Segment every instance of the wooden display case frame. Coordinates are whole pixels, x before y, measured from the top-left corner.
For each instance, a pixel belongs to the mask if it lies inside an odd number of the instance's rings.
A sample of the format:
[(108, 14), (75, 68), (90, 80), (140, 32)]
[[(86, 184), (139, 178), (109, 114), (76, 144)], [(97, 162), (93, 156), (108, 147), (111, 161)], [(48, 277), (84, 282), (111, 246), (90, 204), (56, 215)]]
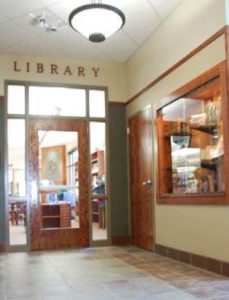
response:
[(210, 69), (196, 78), (186, 84), (165, 98), (161, 99), (155, 107), (154, 115), (156, 119), (157, 112), (161, 110), (164, 106), (192, 92), (199, 88), (205, 87), (215, 79), (219, 78), (219, 82), (222, 100), (223, 114), (222, 112), (223, 125), (224, 147), (224, 164), (223, 168), (224, 180), (224, 191), (222, 192), (187, 193), (181, 194), (163, 193), (163, 185), (167, 184), (165, 176), (163, 176), (161, 167), (162, 161), (171, 160), (170, 155), (163, 155), (159, 148), (160, 140), (160, 127), (157, 121), (156, 124), (157, 137), (155, 139), (156, 148), (155, 149), (156, 161), (158, 161), (156, 176), (157, 190), (157, 204), (209, 204), (218, 205), (229, 204), (229, 170), (227, 166), (229, 166), (229, 123), (228, 119), (229, 113), (229, 107), (228, 103), (229, 95), (227, 80), (227, 72), (226, 63), (224, 60), (223, 62)]

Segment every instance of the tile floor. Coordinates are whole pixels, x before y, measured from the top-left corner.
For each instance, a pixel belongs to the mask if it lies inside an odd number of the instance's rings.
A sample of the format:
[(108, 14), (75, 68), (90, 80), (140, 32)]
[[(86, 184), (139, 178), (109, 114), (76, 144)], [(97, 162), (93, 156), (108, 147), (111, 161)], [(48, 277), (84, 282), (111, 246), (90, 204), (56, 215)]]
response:
[(124, 299), (133, 300), (137, 299), (148, 300), (192, 300), (197, 299), (220, 300), (229, 300), (229, 279), (212, 274), (153, 254), (133, 247), (105, 247), (103, 248), (93, 248), (65, 251), (42, 252), (30, 253), (13, 253), (0, 255), (0, 299), (35, 300), (70, 300), (74, 299), (103, 300), (120, 300)]
[(24, 224), (19, 223), (18, 225), (13, 225), (9, 224), (9, 229), (10, 245), (25, 245), (26, 243), (26, 226), (25, 228)]

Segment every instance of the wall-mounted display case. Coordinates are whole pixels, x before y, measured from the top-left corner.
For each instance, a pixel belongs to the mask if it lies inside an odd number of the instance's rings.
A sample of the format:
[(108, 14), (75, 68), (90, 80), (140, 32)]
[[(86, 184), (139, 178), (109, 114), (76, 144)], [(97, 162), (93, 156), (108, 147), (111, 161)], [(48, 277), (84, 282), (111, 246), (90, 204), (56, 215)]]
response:
[(184, 204), (182, 203), (196, 204), (208, 203), (210, 204), (225, 203), (228, 201), (226, 196), (228, 183), (227, 182), (225, 166), (228, 166), (226, 151), (228, 142), (228, 126), (227, 115), (228, 109), (224, 65), (220, 64), (194, 80), (174, 93), (176, 96), (163, 106), (157, 109), (157, 122), (158, 166), (158, 203), (165, 203)]

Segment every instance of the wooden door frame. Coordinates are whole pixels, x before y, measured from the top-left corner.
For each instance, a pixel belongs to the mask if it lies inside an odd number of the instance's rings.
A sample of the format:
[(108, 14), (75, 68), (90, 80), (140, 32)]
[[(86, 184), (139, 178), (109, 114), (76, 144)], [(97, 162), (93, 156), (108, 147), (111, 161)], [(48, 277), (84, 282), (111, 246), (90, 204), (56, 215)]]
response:
[[(90, 240), (89, 233), (90, 229), (89, 214), (89, 176), (88, 147), (87, 124), (86, 120), (69, 119), (61, 118), (56, 119), (48, 118), (37, 118), (29, 117), (28, 122), (28, 141), (31, 151), (28, 151), (28, 158), (29, 162), (28, 167), (29, 187), (30, 191), (29, 193), (30, 229), (30, 250), (42, 250), (66, 248), (81, 247), (89, 246)], [(34, 200), (31, 196), (32, 192), (31, 183), (34, 182), (38, 190), (38, 168), (39, 164), (38, 159), (38, 152), (39, 148), (38, 143), (38, 130), (48, 130), (46, 129), (60, 131), (78, 131), (79, 137), (79, 147), (80, 151), (79, 156), (79, 163), (86, 172), (79, 173), (79, 184), (81, 188), (80, 192), (82, 199), (80, 200), (82, 217), (80, 219), (80, 228), (53, 229), (47, 230), (41, 229), (40, 224), (40, 219), (38, 197)]]
[[(107, 190), (106, 194), (107, 204), (107, 239), (101, 240), (93, 240), (92, 237), (91, 208), (92, 195), (90, 193), (89, 205), (90, 237), (89, 242), (89, 246), (104, 246), (111, 245), (111, 222), (111, 205), (112, 201), (110, 193), (110, 171), (109, 164), (110, 166), (109, 135), (109, 117), (108, 108), (109, 104), (108, 97), (108, 89), (106, 86), (86, 85), (69, 84), (56, 82), (50, 83), (40, 81), (38, 82), (34, 81), (14, 80), (5, 80), (4, 95), (2, 98), (4, 102), (4, 125), (6, 128), (4, 131), (4, 155), (2, 155), (2, 161), (4, 158), (4, 162), (3, 166), (5, 171), (4, 186), (4, 214), (5, 236), (4, 245), (0, 245), (0, 251), (3, 247), (7, 252), (16, 251), (30, 251), (29, 224), (27, 226), (27, 245), (17, 245), (15, 246), (9, 245), (9, 224), (8, 215), (8, 178), (7, 180), (8, 169), (7, 156), (8, 158), (7, 138), (7, 123), (8, 119), (24, 119), (26, 126), (25, 161), (26, 183), (26, 199), (29, 195), (28, 179), (28, 145), (27, 141), (28, 129), (27, 125), (29, 118), (39, 119), (40, 118), (45, 118), (55, 120), (55, 119), (78, 120), (82, 120), (87, 122), (88, 129), (87, 130), (87, 139), (90, 146), (90, 138), (89, 134), (90, 130), (89, 126), (90, 122), (101, 122), (105, 124), (106, 132), (106, 163), (107, 169), (106, 180)], [(29, 86), (46, 87), (57, 87), (83, 89), (85, 90), (86, 108), (86, 112), (84, 116), (65, 116), (39, 115), (41, 114), (31, 115), (29, 112)], [(22, 114), (18, 114), (8, 113), (7, 107), (8, 97), (8, 85), (20, 85), (25, 87), (25, 112)], [(105, 92), (105, 116), (101, 117), (93, 117), (89, 115), (89, 90), (100, 90)], [(29, 215), (29, 198), (27, 201), (27, 210)], [(88, 191), (91, 193), (91, 183)], [(90, 183), (90, 172), (88, 172), (89, 181)], [(88, 149), (88, 164), (89, 162), (89, 151)], [(28, 216), (27, 220), (29, 220)]]
[(131, 229), (132, 231), (131, 224), (131, 196), (130, 187), (131, 183), (130, 178), (130, 162), (129, 157), (130, 153), (129, 132), (129, 124), (130, 120), (131, 120), (139, 115), (149, 108), (150, 112), (150, 115), (152, 120), (151, 127), (151, 136), (152, 158), (152, 163), (151, 167), (152, 177), (152, 190), (153, 188), (152, 195), (152, 221), (153, 245), (152, 249), (153, 253), (155, 251), (156, 239), (156, 222), (155, 218), (156, 194), (156, 174), (157, 170), (155, 169), (156, 165), (155, 154), (155, 142), (156, 138), (155, 133), (155, 121), (154, 123), (155, 117), (154, 113), (153, 104), (151, 103), (145, 106), (141, 109), (127, 118), (127, 131), (128, 135), (127, 140), (127, 151), (128, 159), (127, 163), (128, 169), (128, 192), (129, 218), (129, 229), (130, 241), (131, 239)]

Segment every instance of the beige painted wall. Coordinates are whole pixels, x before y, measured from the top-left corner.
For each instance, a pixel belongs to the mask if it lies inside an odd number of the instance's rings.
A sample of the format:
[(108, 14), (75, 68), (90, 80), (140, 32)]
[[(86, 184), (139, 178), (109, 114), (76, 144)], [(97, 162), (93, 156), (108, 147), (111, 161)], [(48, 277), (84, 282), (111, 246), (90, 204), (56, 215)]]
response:
[[(56, 57), (33, 56), (17, 55), (0, 55), (0, 95), (4, 95), (4, 80), (19, 80), (44, 82), (53, 83), (84, 85), (88, 85), (108, 87), (109, 101), (120, 102), (125, 102), (127, 97), (126, 88), (126, 70), (124, 64), (89, 61), (79, 61), (71, 59)], [(58, 65), (58, 74), (50, 74), (50, 64), (54, 64)], [(42, 63), (44, 67), (44, 72), (39, 74), (36, 71), (36, 63)], [(81, 65), (85, 68), (85, 77), (81, 76), (78, 76), (78, 69)], [(65, 76), (64, 73), (66, 66), (70, 66), (72, 73), (71, 77), (68, 72)], [(18, 62), (17, 66), (22, 72), (14, 72), (14, 61)], [(98, 77), (94, 77), (93, 66), (95, 69), (99, 68)], [(30, 72), (26, 72), (26, 63), (30, 62)]]
[(191, 58), (190, 60), (183, 64), (173, 72), (158, 83), (134, 101), (130, 103), (127, 107), (127, 115), (128, 117), (140, 110), (147, 105), (154, 102), (158, 105), (163, 105), (163, 102), (160, 100), (183, 85), (222, 61), (225, 59), (225, 51), (224, 36), (221, 36), (207, 47)]
[(150, 38), (128, 62), (127, 66), (128, 90), (128, 99), (135, 94), (185, 56), (224, 26), (226, 23), (225, 0), (183, 0), (169, 17), (161, 24)]
[[(177, 249), (229, 262), (229, 206), (191, 205), (161, 205), (155, 204), (155, 225), (156, 243)], [(225, 25), (223, 17), (223, 11), (224, 1), (218, 0), (191, 1), (187, 0), (178, 8), (182, 11), (187, 5), (193, 3), (192, 9), (196, 9), (195, 5), (200, 5), (200, 11), (195, 21), (191, 21), (191, 17), (186, 14), (183, 21), (187, 18), (187, 23), (190, 23), (189, 28), (183, 29), (177, 33), (176, 38), (173, 34), (169, 43), (174, 45), (173, 50), (177, 49), (173, 55), (167, 47), (167, 51), (163, 48), (166, 41), (158, 42), (156, 46), (152, 44), (156, 37), (148, 42), (128, 63), (129, 85), (129, 95), (134, 94), (180, 59), (219, 29)], [(162, 98), (225, 59), (225, 46), (224, 37), (222, 36), (189, 60), (145, 93), (135, 101), (128, 105), (127, 110), (127, 118), (140, 110), (147, 105), (151, 104), (155, 113), (156, 108), (163, 105)], [(204, 16), (203, 7), (210, 6), (206, 13), (209, 14), (209, 19)], [(158, 52), (161, 46), (161, 61), (155, 53), (155, 46)], [(213, 12), (210, 8), (214, 9), (218, 20), (213, 19)], [(172, 29), (171, 29), (163, 36), (163, 40), (167, 38)], [(157, 160), (156, 147), (154, 159), (156, 167)], [(185, 34), (190, 39), (184, 38)], [(183, 37), (181, 41), (181, 37), (183, 33)], [(135, 71), (139, 68), (139, 72)]]
[[(156, 243), (177, 249), (225, 261), (229, 261), (229, 206), (212, 206), (206, 205), (202, 206), (190, 205), (155, 205), (155, 225)], [(165, 78), (137, 100), (129, 105), (127, 111), (128, 116), (130, 116), (151, 102), (154, 113), (156, 108), (162, 106), (163, 102), (159, 100), (186, 83), (225, 59), (225, 51), (224, 38), (220, 37), (214, 42), (176, 70), (170, 75)], [(155, 161), (154, 165), (156, 166), (157, 160), (156, 148), (155, 150)], [(153, 181), (156, 182), (156, 177)]]

